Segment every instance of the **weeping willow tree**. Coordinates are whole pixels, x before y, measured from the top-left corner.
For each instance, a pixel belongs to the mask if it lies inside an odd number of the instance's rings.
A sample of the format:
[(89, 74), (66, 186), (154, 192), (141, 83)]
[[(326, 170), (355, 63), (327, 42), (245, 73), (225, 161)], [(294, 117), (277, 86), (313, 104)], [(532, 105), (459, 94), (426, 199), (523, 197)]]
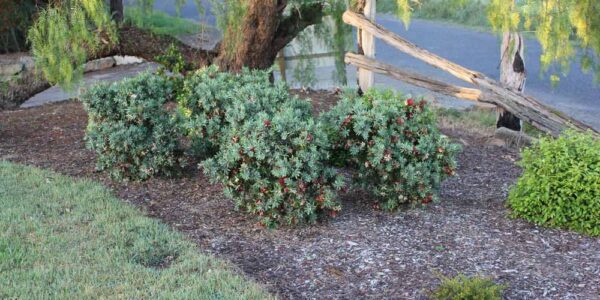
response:
[(83, 68), (88, 56), (97, 53), (104, 45), (108, 46), (117, 42), (116, 28), (102, 0), (72, 0), (68, 1), (56, 1), (40, 12), (39, 16), (28, 32), (28, 39), (31, 45), (31, 51), (35, 58), (36, 69), (52, 84), (58, 84), (69, 91), (80, 81), (83, 74)]
[(540, 60), (543, 72), (547, 72), (552, 69), (551, 81), (556, 82), (560, 79), (560, 75), (566, 76), (570, 69), (571, 64), (574, 60), (579, 59), (584, 70), (593, 70), (597, 79), (600, 78), (600, 1), (596, 0), (524, 0), (513, 3), (512, 1), (492, 0), (488, 8), (488, 16), (491, 24), (496, 31), (505, 32), (533, 31), (542, 48)]

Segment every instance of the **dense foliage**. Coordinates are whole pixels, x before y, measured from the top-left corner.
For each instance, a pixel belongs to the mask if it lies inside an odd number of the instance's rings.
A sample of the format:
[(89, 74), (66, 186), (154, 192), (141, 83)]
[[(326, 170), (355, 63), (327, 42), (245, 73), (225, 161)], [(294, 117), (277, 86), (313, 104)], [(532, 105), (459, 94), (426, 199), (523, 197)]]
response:
[[(288, 97), (282, 103), (280, 96), (288, 91), (273, 86), (262, 91), (254, 90), (256, 97), (246, 97), (238, 98), (234, 105), (230, 106), (226, 114), (228, 122), (218, 154), (203, 163), (205, 172), (214, 180), (223, 184), (226, 195), (234, 199), (237, 207), (260, 216), (260, 224), (271, 227), (280, 224), (292, 224), (315, 221), (319, 214), (328, 212), (333, 215), (342, 208), (336, 200), (336, 190), (343, 187), (343, 181), (334, 170), (326, 165), (329, 145), (327, 137), (320, 129), (311, 116), (311, 105), (306, 101)], [(254, 89), (243, 91), (243, 87), (237, 95), (242, 95)], [(263, 108), (256, 113), (249, 113), (260, 106)], [(254, 102), (264, 102), (258, 106)]]
[[(201, 156), (209, 155), (215, 151), (219, 144), (222, 133), (226, 132), (230, 123), (242, 122), (254, 114), (267, 109), (273, 109), (289, 100), (288, 88), (280, 82), (274, 86), (269, 81), (269, 72), (256, 70), (252, 71), (244, 70), (239, 74), (220, 72), (217, 67), (212, 66), (199, 70), (185, 79), (183, 90), (179, 98), (179, 102), (184, 119), (183, 126), (187, 135), (191, 139), (195, 152)], [(232, 106), (243, 104), (239, 109), (231, 110)]]
[(178, 123), (174, 113), (166, 109), (167, 103), (173, 99), (173, 82), (164, 77), (145, 73), (139, 76), (109, 85), (98, 85), (92, 88), (81, 97), (89, 116), (89, 121), (86, 134), (86, 139), (88, 147), (97, 153), (97, 168), (101, 170), (108, 170), (113, 178), (118, 179), (128, 178), (144, 180), (156, 174), (173, 175), (182, 164), (181, 151), (179, 143), (180, 137)]
[(429, 109), (424, 100), (418, 102), (411, 99), (405, 99), (390, 91), (369, 90), (363, 97), (346, 96), (330, 111), (323, 115), (324, 122), (331, 137), (333, 156), (338, 163), (355, 166), (358, 170), (356, 182), (379, 198), (384, 209), (393, 210), (403, 203), (428, 203), (436, 198), (436, 192), (443, 178), (456, 172), (454, 157), (458, 150), (458, 146), (453, 144), (438, 131), (433, 114)]
[(72, 0), (64, 3), (53, 5), (41, 11), (35, 22), (29, 29), (28, 38), (31, 45), (31, 50), (36, 59), (36, 66), (48, 81), (53, 84), (59, 84), (66, 89), (71, 89), (83, 78), (84, 64), (89, 56), (93, 55), (103, 47), (115, 43), (117, 39), (116, 28), (110, 17), (104, 2), (100, 0)]
[(178, 48), (175, 44), (171, 43), (164, 53), (155, 57), (155, 61), (161, 64), (165, 68), (169, 71), (176, 74), (183, 72), (190, 68), (186, 64), (182, 54)]
[[(424, 101), (405, 100), (392, 92), (369, 91), (364, 97), (347, 96), (320, 120), (313, 119), (311, 103), (291, 96), (283, 83), (274, 84), (269, 81), (269, 72), (244, 70), (239, 73), (219, 72), (216, 67), (207, 67), (180, 79), (147, 74), (115, 84), (95, 87), (84, 95), (83, 100), (90, 116), (87, 137), (88, 145), (98, 153), (98, 169), (108, 169), (114, 178), (146, 179), (157, 173), (171, 174), (181, 162), (180, 132), (191, 142), (192, 154), (200, 159), (205, 173), (215, 182), (223, 184), (226, 196), (233, 198), (238, 208), (258, 215), (261, 224), (270, 227), (282, 224), (312, 223), (322, 214), (336, 214), (341, 208), (336, 199), (336, 191), (344, 187), (344, 181), (331, 166), (331, 161), (357, 169), (356, 182), (372, 191), (382, 202), (383, 208), (391, 210), (403, 203), (428, 203), (436, 198), (436, 191), (442, 179), (454, 172), (456, 147), (436, 129), (433, 115)], [(177, 96), (179, 113), (166, 110), (165, 106)], [(182, 91), (173, 91), (181, 80)]]
[(557, 139), (543, 138), (534, 146), (523, 151), (520, 165), (525, 171), (511, 191), (508, 200), (515, 216), (522, 217), (535, 223), (555, 227), (563, 227), (596, 236), (600, 234), (600, 142), (591, 135), (572, 132), (568, 132)]
[(432, 299), (437, 300), (498, 300), (502, 299), (502, 294), (505, 286), (496, 284), (492, 280), (480, 277), (467, 277), (464, 275), (460, 274), (453, 278), (442, 277), (442, 282), (430, 295)]

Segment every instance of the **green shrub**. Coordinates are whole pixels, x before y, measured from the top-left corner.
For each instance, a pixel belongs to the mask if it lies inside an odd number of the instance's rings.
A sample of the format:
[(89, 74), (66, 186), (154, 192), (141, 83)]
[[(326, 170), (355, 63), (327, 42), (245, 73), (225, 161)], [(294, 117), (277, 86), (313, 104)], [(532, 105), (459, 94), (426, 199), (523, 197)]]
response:
[(393, 210), (403, 203), (428, 203), (437, 197), (435, 193), (444, 177), (454, 174), (455, 166), (454, 157), (460, 147), (453, 144), (444, 136), (440, 134), (435, 124), (435, 118), (423, 100), (417, 103), (412, 99), (404, 99), (390, 91), (369, 90), (363, 97), (353, 97), (345, 96), (331, 111), (324, 114), (323, 119), (332, 142), (333, 158), (336, 163), (354, 166), (358, 169), (355, 182), (379, 198), (384, 209)]
[[(219, 72), (217, 67), (212, 66), (200, 70), (185, 79), (183, 90), (179, 98), (179, 102), (184, 120), (183, 125), (187, 135), (191, 139), (194, 152), (201, 157), (211, 156), (217, 150), (222, 133), (227, 131), (227, 127), (232, 123), (244, 122), (248, 118), (261, 111), (273, 109), (289, 100), (289, 94), (286, 85), (281, 83), (274, 85), (269, 82), (269, 71), (254, 71), (244, 70), (239, 74)], [(240, 103), (244, 104), (234, 111), (232, 115), (227, 116), (233, 106)]]
[(584, 134), (568, 131), (557, 139), (547, 138), (542, 138), (538, 143), (522, 152), (522, 159), (519, 163), (524, 172), (510, 192), (508, 202), (513, 212), (513, 216), (521, 217), (540, 225), (567, 228), (595, 236), (600, 235), (600, 140), (594, 138), (591, 133)]
[(180, 73), (188, 69), (182, 54), (178, 47), (174, 44), (172, 42), (165, 52), (161, 55), (157, 55), (155, 58), (156, 62), (161, 64), (169, 71), (173, 73)]
[(166, 107), (173, 97), (172, 82), (166, 78), (161, 76), (145, 73), (133, 78), (124, 80), (110, 85), (97, 85), (82, 95), (81, 99), (89, 116), (89, 121), (86, 133), (87, 146), (97, 153), (97, 168), (101, 170), (108, 170), (113, 178), (118, 179), (128, 178), (144, 180), (156, 174), (172, 175), (183, 163), (181, 156), (182, 152), (179, 145), (180, 136), (177, 119), (174, 114), (168, 111)]
[(502, 299), (502, 293), (506, 286), (495, 284), (492, 280), (479, 277), (474, 277), (470, 278), (460, 274), (453, 278), (442, 277), (442, 282), (430, 295), (432, 299), (439, 300), (491, 300)]
[[(279, 104), (256, 114), (247, 115), (245, 122), (232, 122), (224, 136), (226, 140), (221, 144), (219, 153), (203, 163), (205, 173), (215, 181), (223, 184), (226, 195), (234, 199), (236, 207), (258, 215), (261, 224), (270, 227), (282, 224), (310, 223), (315, 222), (318, 215), (327, 212), (334, 215), (341, 209), (335, 198), (335, 190), (343, 187), (343, 181), (332, 168), (326, 166), (329, 144), (326, 136), (310, 115), (311, 107), (308, 102), (288, 97), (286, 104)], [(248, 103), (239, 102), (227, 113), (231, 118), (235, 119), (248, 113)]]

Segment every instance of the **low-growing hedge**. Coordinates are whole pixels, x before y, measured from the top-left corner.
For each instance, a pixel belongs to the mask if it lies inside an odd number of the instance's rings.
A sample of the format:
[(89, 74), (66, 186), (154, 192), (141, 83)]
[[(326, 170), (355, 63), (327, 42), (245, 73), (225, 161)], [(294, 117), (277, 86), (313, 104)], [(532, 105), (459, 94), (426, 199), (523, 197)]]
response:
[[(259, 112), (275, 109), (290, 99), (287, 86), (283, 83), (273, 84), (269, 81), (269, 72), (258, 70), (252, 71), (245, 69), (239, 74), (234, 73), (220, 72), (217, 67), (211, 66), (199, 70), (185, 79), (183, 90), (179, 97), (179, 103), (184, 121), (182, 125), (193, 144), (194, 153), (203, 159), (216, 152), (223, 132), (227, 131), (229, 124), (242, 122)], [(244, 105), (235, 110), (230, 108), (244, 101)]]
[(568, 131), (557, 139), (549, 138), (543, 138), (536, 144), (522, 152), (522, 160), (518, 163), (523, 169), (523, 173), (509, 194), (508, 202), (515, 217), (521, 217), (540, 225), (565, 228), (595, 236), (600, 235), (600, 140), (596, 139), (590, 134), (585, 134)]
[(323, 121), (331, 138), (334, 163), (357, 167), (355, 182), (375, 195), (380, 201), (382, 209), (393, 210), (403, 203), (429, 203), (437, 197), (437, 190), (445, 177), (454, 174), (456, 165), (454, 158), (459, 148), (438, 131), (434, 116), (424, 100), (416, 101), (412, 99), (406, 99), (390, 91), (369, 90), (364, 96), (346, 96), (330, 111), (323, 115)]
[[(336, 190), (341, 189), (345, 183), (332, 167), (327, 166), (329, 141), (310, 115), (312, 107), (309, 102), (289, 97), (284, 103), (278, 103), (278, 98), (262, 98), (265, 105), (270, 99), (274, 102), (255, 115), (247, 115), (243, 118), (238, 118), (246, 114), (254, 104), (250, 102), (239, 101), (227, 111), (228, 119), (232, 119), (223, 135), (224, 139), (217, 154), (203, 163), (205, 173), (215, 181), (223, 184), (226, 195), (235, 201), (236, 207), (257, 215), (261, 224), (270, 228), (280, 224), (314, 223), (319, 215), (327, 213), (334, 215), (342, 208), (336, 198)], [(266, 87), (266, 89), (276, 89), (276, 87)]]
[[(100, 85), (85, 93), (82, 99), (89, 114), (89, 122), (86, 138), (89, 147), (98, 153), (97, 167), (109, 171), (114, 178), (146, 179), (156, 174), (173, 174), (182, 163), (184, 150), (180, 144), (184, 137), (191, 142), (191, 151), (212, 181), (223, 184), (225, 194), (234, 200), (237, 208), (258, 215), (261, 225), (272, 227), (281, 224), (314, 223), (321, 214), (335, 215), (341, 208), (335, 192), (344, 187), (345, 182), (333, 165), (355, 167), (357, 176), (354, 181), (380, 198), (383, 209), (393, 210), (403, 203), (427, 203), (436, 199), (436, 192), (443, 178), (455, 172), (454, 156), (458, 148), (449, 142), (436, 128), (434, 117), (424, 101), (416, 102), (390, 92), (370, 91), (362, 97), (345, 96), (333, 109), (318, 119), (313, 118), (311, 103), (290, 95), (285, 83), (271, 83), (269, 71), (244, 71), (236, 74), (220, 72), (214, 67), (207, 67), (176, 81), (167, 76), (146, 74), (111, 85)], [(176, 98), (178, 110), (166, 108), (174, 106)]]
[(104, 84), (95, 86), (82, 95), (81, 99), (88, 114), (89, 118), (85, 139), (88, 147), (97, 153), (97, 169), (102, 170), (108, 170), (114, 179), (130, 179), (143, 180), (157, 174), (172, 175), (178, 171), (179, 167), (183, 164), (181, 148), (179, 142), (181, 137), (176, 116), (166, 108), (168, 102), (173, 100), (173, 83), (166, 78), (161, 76), (146, 73), (139, 76), (108, 85)]

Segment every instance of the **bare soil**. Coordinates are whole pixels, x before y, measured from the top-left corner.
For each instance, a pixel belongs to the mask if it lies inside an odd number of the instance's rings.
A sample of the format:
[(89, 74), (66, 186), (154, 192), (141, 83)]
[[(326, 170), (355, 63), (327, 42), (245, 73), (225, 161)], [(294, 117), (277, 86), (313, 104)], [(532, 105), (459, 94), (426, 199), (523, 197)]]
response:
[[(223, 197), (219, 186), (210, 184), (205, 176), (192, 164), (184, 177), (175, 179), (157, 178), (144, 182), (115, 183), (94, 169), (94, 154), (85, 149), (83, 138), (87, 117), (80, 103), (74, 101), (29, 109), (0, 112), (0, 159), (51, 169), (78, 178), (89, 178), (100, 181), (112, 189), (117, 196), (184, 233), (197, 244), (200, 250), (232, 261), (243, 272), (256, 280), (283, 299), (355, 299), (359, 298), (388, 299), (423, 299), (439, 281), (437, 274), (454, 275), (460, 272), (469, 275), (479, 274), (493, 278), (496, 282), (508, 285), (505, 299), (600, 299), (600, 240), (561, 230), (541, 228), (524, 221), (509, 218), (505, 202), (507, 192), (521, 172), (514, 164), (519, 154), (505, 147), (489, 145), (486, 137), (463, 131), (455, 127), (443, 129), (445, 133), (465, 145), (460, 155), (457, 176), (444, 182), (441, 192), (441, 202), (422, 208), (407, 208), (395, 213), (387, 213), (373, 208), (373, 201), (366, 192), (351, 191), (341, 196), (344, 208), (337, 218), (323, 221), (314, 226), (268, 230), (257, 226), (253, 217), (234, 211), (232, 201)], [(327, 92), (303, 93), (313, 98), (324, 109), (336, 100), (335, 95)]]

